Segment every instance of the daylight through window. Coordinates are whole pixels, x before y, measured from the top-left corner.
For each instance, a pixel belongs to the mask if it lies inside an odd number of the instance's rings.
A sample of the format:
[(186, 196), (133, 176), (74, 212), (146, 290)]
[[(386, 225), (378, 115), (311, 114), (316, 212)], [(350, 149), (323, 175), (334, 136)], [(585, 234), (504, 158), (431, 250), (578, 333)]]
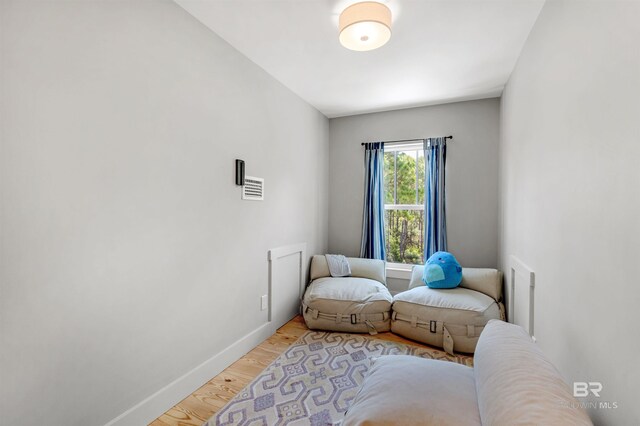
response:
[(424, 152), (421, 144), (396, 146), (385, 146), (384, 180), (385, 188), (385, 233), (387, 261), (393, 263), (416, 264), (422, 262), (424, 249), (424, 193), (425, 171)]

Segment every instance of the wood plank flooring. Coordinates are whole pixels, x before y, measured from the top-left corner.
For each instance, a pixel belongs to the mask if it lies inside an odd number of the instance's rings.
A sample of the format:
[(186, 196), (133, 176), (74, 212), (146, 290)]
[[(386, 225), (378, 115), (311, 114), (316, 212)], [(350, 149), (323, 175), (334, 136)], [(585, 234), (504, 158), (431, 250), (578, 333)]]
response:
[[(308, 330), (301, 316), (297, 316), (282, 327), (277, 332), (208, 382), (150, 424), (150, 426), (200, 426), (210, 418), (272, 362), (302, 335)], [(390, 333), (381, 333), (372, 337), (384, 340), (419, 346), (425, 346)]]

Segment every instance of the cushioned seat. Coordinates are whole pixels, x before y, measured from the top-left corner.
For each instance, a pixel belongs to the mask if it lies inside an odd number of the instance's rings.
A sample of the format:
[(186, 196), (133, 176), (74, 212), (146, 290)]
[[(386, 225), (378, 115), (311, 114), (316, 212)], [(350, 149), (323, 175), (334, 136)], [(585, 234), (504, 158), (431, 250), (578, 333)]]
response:
[(404, 355), (387, 355), (373, 359), (365, 380), (344, 420), (343, 426), (368, 425), (397, 425), (410, 426), (427, 425), (450, 426), (481, 425), (473, 368), (455, 363)]
[(427, 426), (460, 425), (573, 425), (588, 426), (592, 424), (581, 405), (572, 395), (571, 389), (523, 328), (501, 321), (491, 320), (486, 326), (478, 342), (473, 368), (449, 362), (402, 355), (385, 355), (372, 360), (372, 365), (343, 420), (343, 426), (423, 425)]
[(347, 332), (366, 332), (373, 333), (386, 331), (390, 330), (390, 313), (392, 297), (384, 283), (385, 277), (384, 262), (376, 260), (348, 258), (352, 273), (350, 277), (331, 277), (324, 256), (313, 256), (311, 270), (311, 277), (312, 281), (305, 292), (302, 303), (304, 319), (308, 327), (312, 329)]
[(463, 267), (463, 281), (460, 287), (449, 289), (431, 289), (422, 283), (422, 266), (415, 266), (409, 290), (398, 294), (394, 297), (391, 328), (393, 332), (408, 338), (443, 348), (450, 353), (454, 351), (470, 353), (474, 352), (479, 335), (488, 321), (492, 319), (504, 319), (503, 310), (500, 300), (501, 294), (502, 277), (498, 270), (468, 269)]

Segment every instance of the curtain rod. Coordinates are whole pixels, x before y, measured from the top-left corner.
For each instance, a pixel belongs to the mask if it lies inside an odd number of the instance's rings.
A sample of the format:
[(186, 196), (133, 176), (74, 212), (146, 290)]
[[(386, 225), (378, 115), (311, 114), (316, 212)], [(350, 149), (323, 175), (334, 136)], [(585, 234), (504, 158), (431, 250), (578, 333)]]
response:
[[(423, 141), (427, 139), (404, 139), (402, 140), (383, 141), (379, 141), (379, 142), (388, 143), (395, 143), (408, 142)], [(445, 140), (448, 139), (453, 139), (453, 136), (449, 135), (451, 136), (444, 136)], [(363, 147), (366, 143), (362, 142), (361, 144)]]

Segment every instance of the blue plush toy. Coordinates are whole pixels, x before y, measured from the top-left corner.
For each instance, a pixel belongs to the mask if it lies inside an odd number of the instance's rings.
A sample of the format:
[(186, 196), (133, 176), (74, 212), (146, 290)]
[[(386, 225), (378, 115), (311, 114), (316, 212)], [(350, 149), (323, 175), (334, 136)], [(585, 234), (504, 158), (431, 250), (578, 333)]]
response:
[(422, 279), (429, 288), (440, 289), (448, 289), (457, 287), (460, 283), (462, 279), (462, 268), (458, 262), (452, 254), (447, 252), (436, 252), (428, 259), (425, 265)]

